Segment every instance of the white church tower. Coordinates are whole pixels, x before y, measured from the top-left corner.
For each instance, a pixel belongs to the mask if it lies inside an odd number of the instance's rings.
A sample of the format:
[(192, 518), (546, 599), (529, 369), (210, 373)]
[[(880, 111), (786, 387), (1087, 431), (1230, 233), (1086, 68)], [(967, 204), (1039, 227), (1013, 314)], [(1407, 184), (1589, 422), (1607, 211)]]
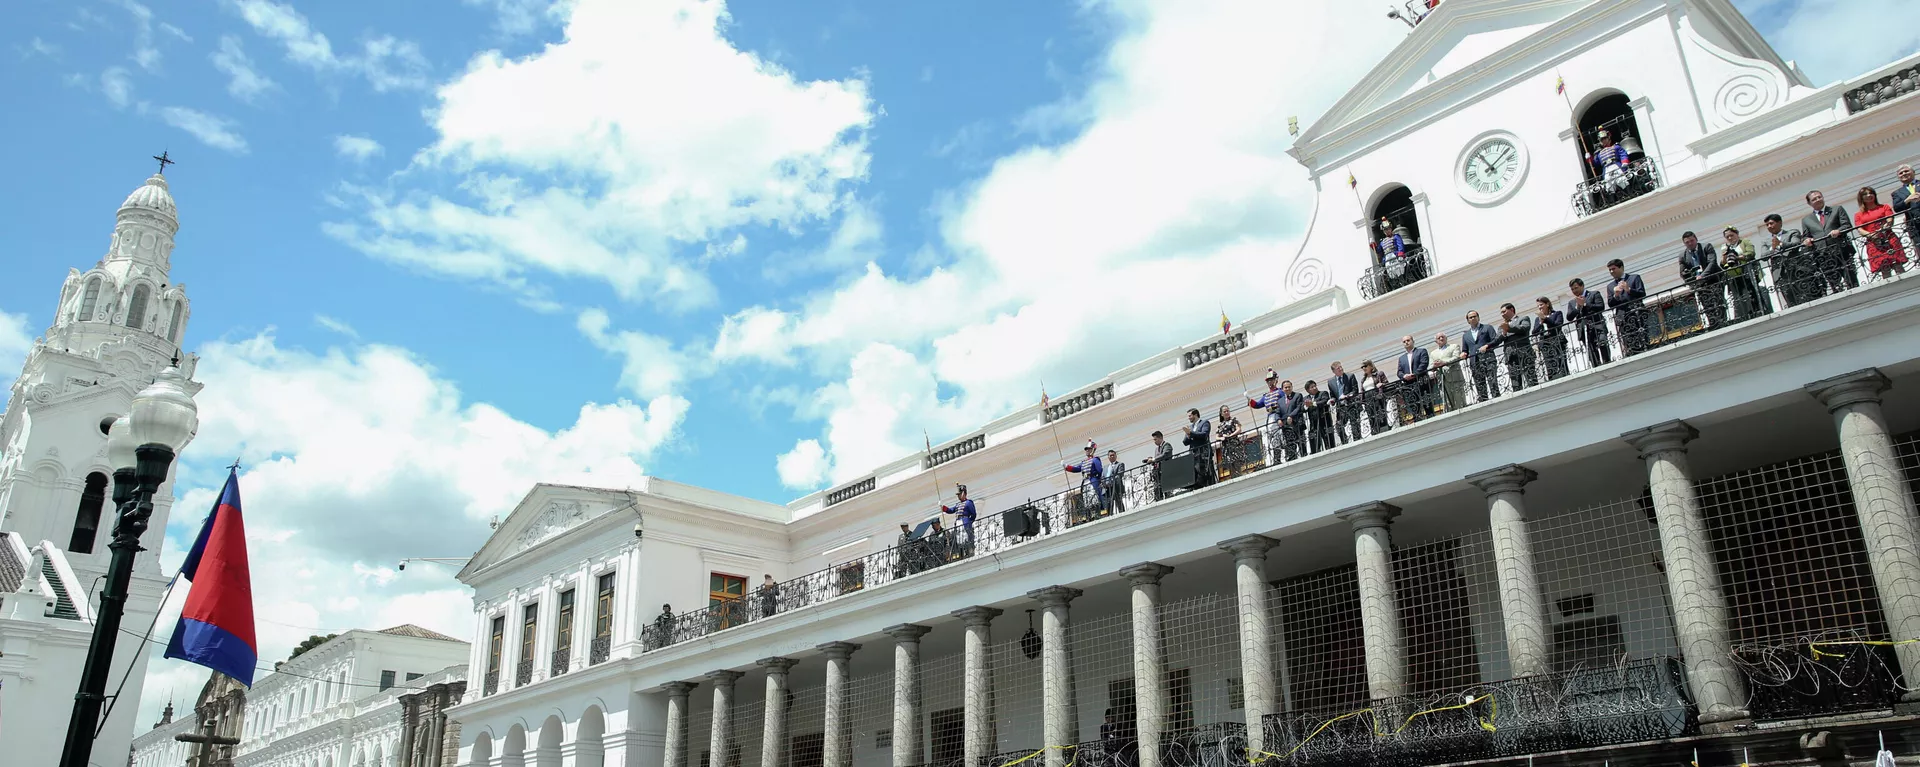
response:
[[(170, 261), (179, 225), (176, 206), (164, 176), (156, 173), (121, 203), (107, 253), (87, 271), (71, 270), (63, 283), (52, 324), (30, 351), (0, 416), (0, 711), (0, 740), (21, 764), (57, 764), (90, 638), (97, 595), (108, 565), (112, 526), (111, 471), (105, 452), (107, 427), (129, 410), (132, 399), (177, 357), (180, 371), (191, 380), (198, 359), (180, 350), (191, 308), (184, 287), (169, 278)], [(101, 764), (117, 761), (130, 744), (149, 652), (135, 636), (120, 637), (108, 694), (128, 675), (92, 753)], [(167, 584), (157, 561), (173, 500), (172, 476), (155, 495), (153, 516), (136, 563), (123, 625), (139, 633), (152, 623)], [(188, 381), (188, 392), (197, 393), (202, 384)]]

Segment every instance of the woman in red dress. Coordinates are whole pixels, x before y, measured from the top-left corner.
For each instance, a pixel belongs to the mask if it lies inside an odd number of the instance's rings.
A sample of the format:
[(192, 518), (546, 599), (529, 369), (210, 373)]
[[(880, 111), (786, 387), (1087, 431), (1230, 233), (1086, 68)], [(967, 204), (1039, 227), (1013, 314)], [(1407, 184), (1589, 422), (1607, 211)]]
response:
[(1860, 189), (1857, 195), (1858, 212), (1854, 215), (1854, 223), (1861, 231), (1866, 242), (1869, 270), (1882, 278), (1886, 278), (1902, 272), (1907, 261), (1904, 250), (1891, 221), (1894, 214), (1890, 206), (1880, 203), (1875, 188), (1868, 186)]

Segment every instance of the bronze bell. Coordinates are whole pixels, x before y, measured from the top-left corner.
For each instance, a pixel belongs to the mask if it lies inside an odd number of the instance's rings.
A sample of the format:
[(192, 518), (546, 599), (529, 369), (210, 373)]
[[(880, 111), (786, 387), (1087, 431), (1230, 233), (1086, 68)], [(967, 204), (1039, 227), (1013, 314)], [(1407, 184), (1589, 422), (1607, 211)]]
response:
[(1639, 156), (1644, 155), (1643, 149), (1640, 143), (1630, 132), (1622, 131), (1622, 137), (1619, 145), (1630, 155)]

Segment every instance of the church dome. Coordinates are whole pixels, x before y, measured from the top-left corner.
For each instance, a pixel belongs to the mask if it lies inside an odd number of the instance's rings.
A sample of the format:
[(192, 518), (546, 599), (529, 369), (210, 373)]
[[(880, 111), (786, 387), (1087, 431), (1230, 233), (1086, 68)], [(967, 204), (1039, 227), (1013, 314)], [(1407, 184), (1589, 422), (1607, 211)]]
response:
[(170, 194), (167, 183), (162, 175), (156, 174), (147, 179), (144, 184), (129, 195), (121, 207), (122, 211), (137, 208), (151, 210), (172, 218), (177, 216), (175, 201)]

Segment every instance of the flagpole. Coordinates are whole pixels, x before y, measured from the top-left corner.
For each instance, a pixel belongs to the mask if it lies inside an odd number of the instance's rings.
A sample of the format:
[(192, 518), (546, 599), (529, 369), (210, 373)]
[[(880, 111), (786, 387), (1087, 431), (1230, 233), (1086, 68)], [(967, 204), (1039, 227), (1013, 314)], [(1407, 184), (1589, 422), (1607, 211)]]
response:
[(925, 442), (927, 458), (929, 466), (929, 470), (932, 476), (936, 507), (942, 506), (941, 502), (940, 485), (937, 473), (937, 466), (932, 459), (932, 450), (929, 436), (923, 427), (923, 441)]
[(1229, 356), (1233, 359), (1240, 381), (1243, 387), (1243, 396), (1249, 393), (1245, 378), (1244, 371), (1238, 356), (1239, 351), (1245, 346), (1232, 346), (1231, 341), (1231, 324), (1227, 321), (1223, 305), (1221, 306), (1223, 335), (1229, 340), (1230, 349)]
[[(1064, 452), (1058, 437), (1057, 424), (1048, 416), (1047, 411), (1050, 401), (1045, 389), (1044, 379), (1041, 379), (1042, 395), (1041, 406), (1041, 416), (1048, 424), (1056, 446), (1056, 452), (1059, 462), (1064, 466)], [(1073, 487), (1064, 479), (1064, 471), (1061, 471), (1062, 481), (1065, 488), (1062, 492), (1070, 491)]]
[(1574, 108), (1569, 95), (1567, 95), (1564, 85), (1564, 81), (1556, 69), (1556, 88), (1568, 107), (1570, 120), (1573, 121), (1573, 128), (1578, 142), (1583, 152), (1583, 158), (1591, 164), (1592, 160), (1592, 154), (1589, 147), (1585, 142), (1583, 132), (1578, 124), (1577, 115), (1574, 114)]

